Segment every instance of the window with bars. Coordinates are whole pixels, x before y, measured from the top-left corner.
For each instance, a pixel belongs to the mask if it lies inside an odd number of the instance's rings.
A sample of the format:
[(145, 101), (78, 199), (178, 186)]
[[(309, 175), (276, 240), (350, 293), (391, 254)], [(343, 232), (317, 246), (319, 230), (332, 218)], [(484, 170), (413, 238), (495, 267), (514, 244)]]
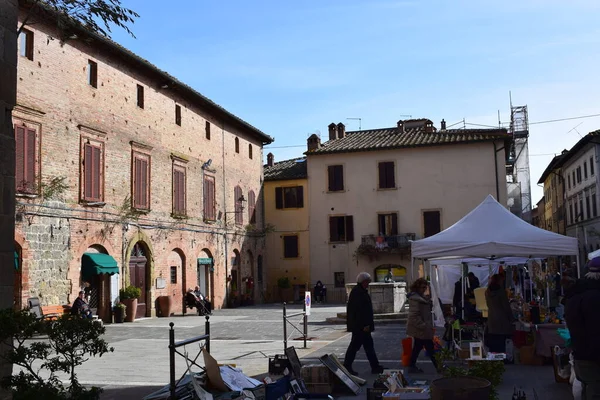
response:
[(19, 35), (19, 55), (33, 61), (34, 52), (34, 46), (34, 35), (32, 31), (26, 29), (22, 29)]
[(215, 177), (211, 176), (205, 175), (204, 179), (203, 188), (203, 208), (204, 220), (209, 221), (216, 221), (215, 192)]
[(134, 152), (133, 155), (132, 182), (132, 202), (133, 208), (141, 210), (150, 210), (150, 181), (151, 165), (150, 167), (151, 160), (148, 154)]
[(390, 189), (396, 187), (395, 180), (395, 162), (378, 162), (379, 182), (379, 189)]
[(328, 192), (343, 191), (344, 189), (344, 182), (343, 169), (343, 165), (332, 165), (328, 167)]
[(252, 190), (248, 192), (248, 217), (251, 224), (257, 223), (256, 222), (256, 199), (254, 191), (252, 191)]
[(299, 241), (297, 235), (284, 235), (283, 238), (284, 258), (299, 258), (299, 245), (298, 247)]
[(104, 159), (103, 161), (104, 143), (86, 140), (83, 146), (83, 158), (82, 162), (83, 166), (83, 172), (82, 199), (87, 202), (103, 202), (104, 176)]
[(179, 126), (181, 126), (182, 122), (181, 110), (181, 106), (176, 104), (175, 107), (175, 123)]
[(97, 88), (97, 78), (98, 68), (97, 63), (91, 60), (88, 60), (87, 76), (88, 82), (89, 85), (95, 88)]
[(275, 190), (276, 205), (276, 209), (295, 208), (304, 208), (303, 193), (303, 186), (292, 186), (290, 187), (276, 187)]
[(238, 225), (242, 225), (243, 223), (243, 203), (241, 199), (243, 195), (243, 194), (242, 190), (240, 186), (236, 186), (234, 189), (235, 209), (235, 224)]
[(15, 175), (16, 189), (17, 193), (32, 194), (37, 194), (38, 168), (37, 160), (38, 146), (38, 130), (22, 124), (15, 124), (14, 128), (16, 151), (16, 168)]
[(173, 168), (173, 207), (172, 211), (174, 215), (179, 216), (186, 216), (186, 168), (178, 165), (174, 165)]
[(137, 87), (137, 106), (142, 109), (144, 108), (144, 88), (143, 86), (138, 84)]
[(172, 284), (176, 284), (177, 282), (177, 267), (175, 266), (171, 266), (170, 269), (170, 283)]
[(353, 216), (330, 216), (329, 219), (330, 232), (329, 239), (330, 242), (349, 242), (354, 241), (354, 237)]

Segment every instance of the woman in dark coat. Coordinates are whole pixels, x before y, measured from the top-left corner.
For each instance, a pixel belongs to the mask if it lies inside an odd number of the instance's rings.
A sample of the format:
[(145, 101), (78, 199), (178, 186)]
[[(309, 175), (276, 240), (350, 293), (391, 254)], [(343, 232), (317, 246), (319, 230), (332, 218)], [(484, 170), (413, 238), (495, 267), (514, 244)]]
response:
[(506, 349), (505, 339), (510, 338), (513, 332), (513, 323), (515, 319), (511, 309), (506, 291), (503, 286), (501, 276), (496, 274), (491, 277), (489, 286), (485, 294), (488, 309), (487, 332), (487, 341), (488, 347), (491, 352), (504, 353)]
[(432, 301), (425, 293), (430, 285), (424, 278), (418, 278), (411, 286), (411, 292), (407, 295), (409, 306), (409, 314), (407, 322), (407, 335), (413, 337), (413, 348), (411, 356), (411, 361), (409, 373), (421, 373), (424, 371), (416, 366), (416, 360), (424, 346), (430, 356), (433, 365), (437, 368), (437, 363), (434, 357), (434, 341), (433, 343), (434, 332), (432, 310)]

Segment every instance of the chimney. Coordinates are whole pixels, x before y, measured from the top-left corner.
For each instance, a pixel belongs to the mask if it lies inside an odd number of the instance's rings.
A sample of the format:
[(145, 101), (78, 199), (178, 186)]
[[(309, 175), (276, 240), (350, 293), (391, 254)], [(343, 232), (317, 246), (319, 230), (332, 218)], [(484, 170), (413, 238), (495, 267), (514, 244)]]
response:
[(329, 133), (329, 140), (335, 140), (337, 137), (337, 127), (335, 123), (331, 123), (328, 127)]
[(345, 137), (345, 126), (344, 124), (340, 122), (337, 126), (337, 135), (338, 139), (341, 139)]
[(441, 125), (441, 130), (446, 130), (446, 121), (443, 119), (442, 118)]
[(319, 149), (321, 147), (321, 143), (320, 138), (316, 134), (312, 134), (307, 140), (307, 145), (308, 151), (311, 151)]
[(268, 153), (267, 156), (267, 166), (272, 167), (274, 164), (274, 155), (272, 153)]
[(404, 122), (403, 120), (399, 120), (397, 123), (397, 130), (400, 134), (404, 133)]

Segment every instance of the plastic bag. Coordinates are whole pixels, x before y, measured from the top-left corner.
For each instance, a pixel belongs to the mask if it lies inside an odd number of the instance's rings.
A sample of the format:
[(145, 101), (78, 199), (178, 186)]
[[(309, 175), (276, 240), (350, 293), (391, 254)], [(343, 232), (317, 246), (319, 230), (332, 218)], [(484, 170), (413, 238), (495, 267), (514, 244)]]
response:
[(583, 386), (581, 382), (575, 378), (575, 379), (572, 385), (572, 392), (574, 400), (583, 400), (582, 394), (583, 390)]
[(561, 328), (557, 329), (557, 332), (560, 337), (565, 340), (565, 347), (571, 347), (571, 338), (569, 330), (564, 328)]
[(569, 361), (569, 352), (565, 349), (558, 346), (554, 346), (554, 362), (556, 366), (557, 375), (564, 379), (568, 379), (571, 374), (571, 365)]

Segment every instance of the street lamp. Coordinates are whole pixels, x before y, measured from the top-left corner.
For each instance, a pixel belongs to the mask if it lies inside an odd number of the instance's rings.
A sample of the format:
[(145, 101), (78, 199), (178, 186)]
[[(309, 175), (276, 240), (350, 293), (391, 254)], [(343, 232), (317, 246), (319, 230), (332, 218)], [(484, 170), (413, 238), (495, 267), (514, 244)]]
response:
[[(227, 214), (238, 214), (243, 213), (244, 209), (245, 209), (244, 204), (247, 200), (245, 198), (243, 194), (236, 200), (236, 210), (234, 211), (225, 212), (225, 224), (227, 224)], [(239, 206), (237, 206), (237, 203), (239, 203)]]

